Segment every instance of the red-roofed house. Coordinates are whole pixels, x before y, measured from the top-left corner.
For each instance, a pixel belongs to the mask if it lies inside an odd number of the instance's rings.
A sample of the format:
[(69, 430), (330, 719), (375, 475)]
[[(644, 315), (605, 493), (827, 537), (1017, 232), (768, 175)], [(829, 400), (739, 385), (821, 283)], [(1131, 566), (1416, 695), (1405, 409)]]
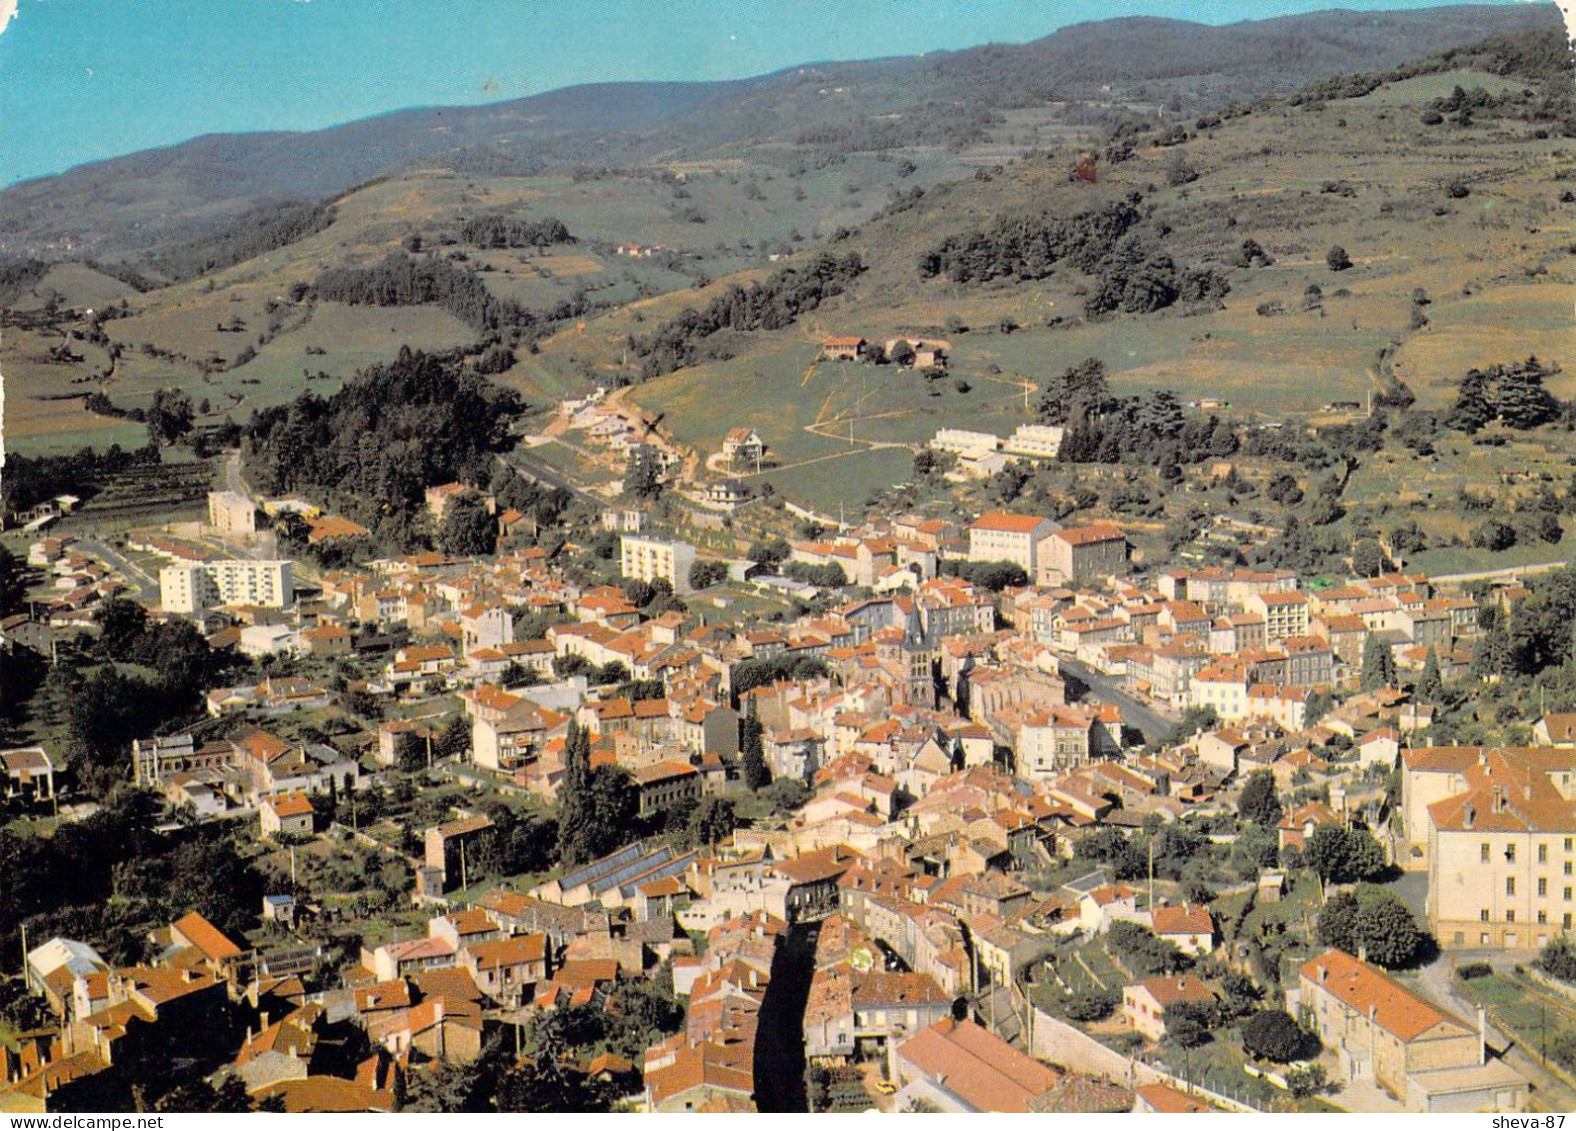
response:
[(1481, 1016), (1476, 1028), (1434, 1006), (1374, 966), (1333, 949), (1301, 966), (1297, 1000), (1298, 1015), (1338, 1057), (1337, 1081), (1370, 1081), (1384, 1087), (1412, 1112), (1522, 1111), (1528, 1099), (1528, 1082), (1506, 1064), (1486, 1059)]

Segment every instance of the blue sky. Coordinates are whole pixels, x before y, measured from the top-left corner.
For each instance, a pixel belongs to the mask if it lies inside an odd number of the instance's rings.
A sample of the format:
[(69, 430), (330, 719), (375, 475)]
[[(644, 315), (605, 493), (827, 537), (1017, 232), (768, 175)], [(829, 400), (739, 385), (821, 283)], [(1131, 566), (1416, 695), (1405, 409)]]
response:
[(0, 0), (0, 184), (211, 132), (316, 128), (407, 106), (489, 102), (583, 82), (644, 79), (710, 79), (742, 77), (812, 60), (865, 58), (1038, 38), (1066, 24), (1121, 15), (1152, 14), (1217, 23), (1332, 7), (1383, 9), (1428, 6), (1436, 0), (769, 0)]

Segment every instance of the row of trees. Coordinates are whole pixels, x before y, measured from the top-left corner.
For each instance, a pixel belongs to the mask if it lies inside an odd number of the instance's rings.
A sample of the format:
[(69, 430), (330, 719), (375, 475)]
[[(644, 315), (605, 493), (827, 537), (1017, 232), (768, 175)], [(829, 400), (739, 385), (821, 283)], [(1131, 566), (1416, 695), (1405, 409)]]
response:
[(695, 363), (701, 356), (701, 342), (722, 330), (747, 331), (780, 329), (792, 324), (799, 315), (817, 309), (824, 300), (842, 293), (866, 268), (856, 252), (840, 256), (823, 252), (805, 265), (786, 268), (747, 288), (732, 284), (700, 310), (689, 307), (648, 335), (630, 339), (630, 347), (642, 360), (642, 377), (655, 377)]
[(460, 225), (460, 238), (464, 242), (480, 248), (543, 248), (557, 244), (571, 244), (576, 242), (563, 222), (553, 217), (530, 219), (511, 215), (504, 212), (496, 212), (465, 219)]
[(161, 462), (157, 445), (150, 444), (142, 448), (129, 450), (113, 444), (101, 451), (85, 447), (72, 454), (28, 456), (8, 451), (0, 484), (0, 509), (8, 513), (27, 509), (61, 494), (68, 493), (88, 499), (112, 477), (135, 468), (156, 466)]
[(312, 288), (318, 299), (351, 304), (385, 306), (437, 305), (478, 331), (491, 334), (510, 327), (528, 328), (573, 317), (586, 309), (583, 296), (572, 302), (566, 299), (547, 311), (534, 311), (493, 295), (476, 272), (434, 255), (416, 257), (396, 251), (374, 266), (364, 267), (339, 266), (327, 269), (317, 277)]

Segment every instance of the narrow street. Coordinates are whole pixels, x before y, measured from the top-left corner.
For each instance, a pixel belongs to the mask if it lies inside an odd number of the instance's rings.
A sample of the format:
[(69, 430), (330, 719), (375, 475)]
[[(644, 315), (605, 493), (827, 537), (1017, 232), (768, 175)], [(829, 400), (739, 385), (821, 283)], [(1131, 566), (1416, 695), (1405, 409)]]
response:
[(1171, 731), (1174, 722), (1122, 689), (1117, 678), (1104, 675), (1076, 660), (1060, 659), (1059, 666), (1062, 674), (1086, 687), (1090, 696), (1098, 701), (1121, 707), (1124, 722), (1142, 732), (1147, 743), (1158, 741)]
[(755, 1099), (760, 1112), (808, 1112), (809, 1107), (805, 1076), (804, 1014), (814, 969), (814, 955), (819, 932), (819, 923), (799, 923), (790, 928), (773, 961), (770, 980), (759, 1017), (754, 1061)]

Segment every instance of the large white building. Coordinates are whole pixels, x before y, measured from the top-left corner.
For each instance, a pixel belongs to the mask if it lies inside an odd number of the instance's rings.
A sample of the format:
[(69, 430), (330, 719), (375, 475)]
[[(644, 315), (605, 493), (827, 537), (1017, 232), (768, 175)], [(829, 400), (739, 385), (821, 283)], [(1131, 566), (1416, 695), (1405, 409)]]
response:
[(267, 608), (287, 608), (294, 602), (293, 579), (293, 562), (286, 560), (249, 561), (245, 560), (220, 560), (192, 563), (180, 563), (163, 567), (160, 571), (161, 606), (168, 613), (189, 614), (224, 605), (249, 605)]
[(1064, 433), (1064, 429), (1058, 425), (1019, 425), (1013, 435), (1007, 438), (1003, 446), (1004, 450), (1009, 454), (1041, 459), (1054, 460), (1058, 456)]
[(228, 491), (209, 492), (209, 523), (220, 535), (250, 534), (256, 532), (256, 512), (252, 501), (239, 493)]
[(937, 431), (930, 445), (931, 449), (965, 455), (978, 456), (998, 450), (1001, 445), (1000, 439), (991, 433), (950, 428), (945, 428)]
[(694, 546), (686, 542), (649, 535), (626, 535), (621, 537), (621, 571), (623, 577), (652, 582), (660, 578), (669, 582), (676, 594), (690, 592), (689, 572), (697, 557)]
[(1007, 561), (1017, 563), (1033, 579), (1037, 572), (1038, 550), (1040, 542), (1059, 527), (1052, 520), (1037, 516), (990, 512), (983, 515), (969, 527), (969, 560), (975, 562)]

